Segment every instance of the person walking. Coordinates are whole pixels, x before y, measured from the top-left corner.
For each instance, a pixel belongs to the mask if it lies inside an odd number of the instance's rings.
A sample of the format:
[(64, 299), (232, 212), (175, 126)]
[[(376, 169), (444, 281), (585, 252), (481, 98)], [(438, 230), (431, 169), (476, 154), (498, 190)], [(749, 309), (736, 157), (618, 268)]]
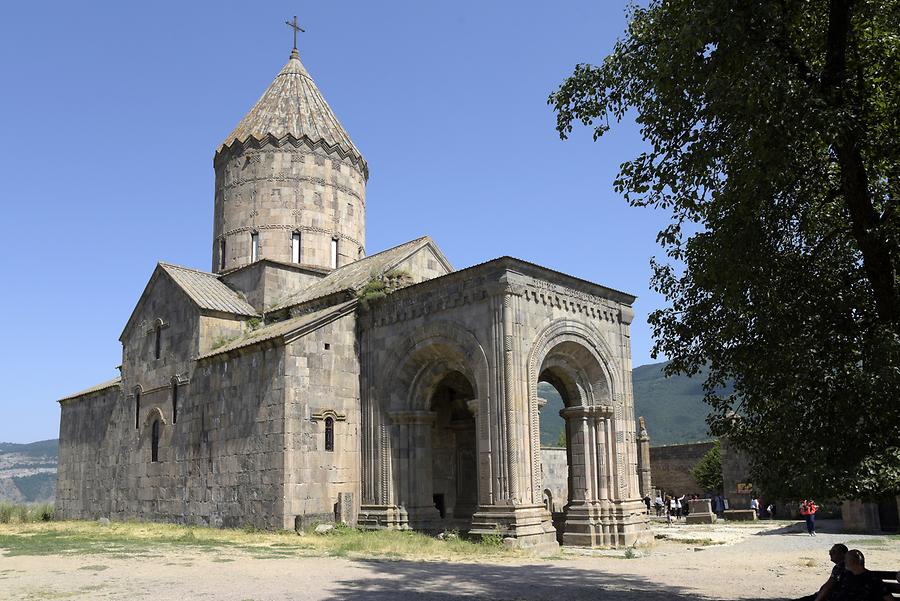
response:
[(808, 533), (811, 536), (816, 536), (815, 527), (815, 517), (818, 507), (812, 499), (807, 500), (802, 500), (800, 507), (800, 514), (804, 517)]
[(662, 513), (663, 505), (663, 500), (661, 494), (657, 494), (655, 499), (655, 503), (656, 517), (661, 517)]

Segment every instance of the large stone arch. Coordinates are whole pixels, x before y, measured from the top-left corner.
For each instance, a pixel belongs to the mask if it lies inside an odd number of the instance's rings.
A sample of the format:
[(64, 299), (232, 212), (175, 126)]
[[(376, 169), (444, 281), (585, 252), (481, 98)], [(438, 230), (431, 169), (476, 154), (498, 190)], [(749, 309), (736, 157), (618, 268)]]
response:
[[(477, 420), (481, 407), (489, 401), (488, 359), (485, 351), (473, 333), (452, 322), (436, 321), (425, 325), (399, 341), (389, 350), (376, 386), (377, 396), (386, 415), (389, 435), (384, 455), (388, 461), (381, 466), (392, 490), (387, 504), (398, 506), (401, 522), (417, 528), (430, 529), (441, 527), (439, 521), (449, 517), (458, 518), (456, 510), (463, 507), (455, 502), (464, 496), (447, 492), (448, 505), (435, 508), (435, 499), (444, 494), (439, 483), (454, 487), (460, 482), (460, 471), (447, 478), (439, 478), (431, 454), (439, 451), (434, 437), (445, 430), (441, 421), (448, 417), (432, 402), (446, 394), (448, 381), (456, 381), (458, 389), (465, 389), (465, 398), (456, 397), (468, 419), (465, 449), (456, 448), (459, 432), (454, 433), (453, 453), (465, 451), (469, 453), (467, 477), (477, 478)], [(466, 515), (470, 517), (476, 505), (478, 490), (474, 485), (465, 497)]]
[(481, 344), (473, 333), (450, 321), (435, 321), (417, 329), (414, 333), (397, 342), (389, 351), (378, 386), (378, 398), (382, 400), (384, 408), (389, 411), (415, 410), (415, 400), (411, 398), (415, 391), (427, 389), (429, 372), (434, 373), (437, 365), (443, 364), (464, 374), (470, 381), (480, 403), (486, 402), (490, 395), (487, 356)]
[(586, 324), (568, 319), (557, 319), (547, 325), (536, 337), (528, 356), (528, 378), (530, 399), (537, 399), (537, 386), (541, 366), (549, 351), (563, 342), (569, 342), (583, 346), (594, 358), (604, 371), (609, 383), (611, 400), (617, 400), (621, 398), (623, 387), (620, 367), (613, 350), (598, 331)]
[[(528, 383), (531, 400), (532, 431), (538, 431), (540, 403), (537, 390), (539, 381), (546, 381), (555, 387), (563, 398), (565, 408), (560, 412), (566, 422), (567, 448), (568, 491), (562, 539), (565, 544), (592, 546), (616, 543), (614, 504), (620, 501), (617, 483), (625, 476), (616, 457), (623, 450), (626, 437), (622, 421), (615, 418), (624, 413), (621, 407), (626, 389), (621, 368), (614, 352), (602, 335), (589, 325), (568, 319), (562, 319), (549, 323), (537, 336), (528, 356)], [(540, 474), (539, 440), (533, 463)]]

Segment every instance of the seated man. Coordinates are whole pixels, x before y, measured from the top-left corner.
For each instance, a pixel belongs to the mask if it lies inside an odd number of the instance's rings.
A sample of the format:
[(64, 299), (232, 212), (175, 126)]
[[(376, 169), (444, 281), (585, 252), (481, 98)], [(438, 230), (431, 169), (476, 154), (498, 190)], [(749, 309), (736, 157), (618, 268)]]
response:
[(835, 599), (837, 601), (892, 601), (892, 596), (888, 593), (883, 581), (865, 568), (865, 558), (861, 551), (855, 549), (847, 552), (845, 558), (845, 564), (848, 572), (842, 582)]
[(835, 564), (827, 581), (822, 585), (817, 593), (800, 598), (796, 601), (824, 601), (838, 591), (846, 574), (845, 559), (848, 549), (846, 545), (839, 543), (832, 546), (829, 552), (830, 560)]

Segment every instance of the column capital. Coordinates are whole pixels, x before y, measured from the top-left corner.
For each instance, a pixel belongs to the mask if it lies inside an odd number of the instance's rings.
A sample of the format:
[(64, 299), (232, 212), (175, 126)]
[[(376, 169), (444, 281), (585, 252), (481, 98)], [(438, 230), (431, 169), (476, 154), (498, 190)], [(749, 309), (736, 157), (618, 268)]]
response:
[(592, 418), (596, 419), (612, 417), (614, 412), (612, 406), (606, 405), (593, 405), (589, 406), (577, 405), (579, 406), (567, 407), (559, 411), (559, 414), (564, 418)]
[(480, 403), (480, 399), (472, 399), (467, 402), (467, 406), (470, 411), (474, 416), (478, 417), (478, 411)]

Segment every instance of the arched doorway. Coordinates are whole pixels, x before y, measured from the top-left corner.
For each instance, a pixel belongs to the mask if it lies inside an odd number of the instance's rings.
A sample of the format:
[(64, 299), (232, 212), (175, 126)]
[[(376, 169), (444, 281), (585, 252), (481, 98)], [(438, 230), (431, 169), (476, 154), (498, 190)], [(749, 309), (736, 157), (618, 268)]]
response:
[(475, 416), (469, 404), (475, 400), (473, 387), (466, 377), (458, 371), (449, 371), (437, 384), (431, 397), (429, 406), (435, 417), (431, 428), (432, 484), (432, 496), (435, 506), (446, 527), (467, 528), (477, 505), (477, 479), (476, 424)]
[(550, 386), (563, 403), (558, 413), (564, 420), (566, 463), (566, 498), (562, 516), (556, 515), (553, 524), (562, 531), (559, 538), (564, 544), (586, 546), (606, 545), (611, 542), (607, 532), (615, 472), (612, 468), (613, 447), (615, 439), (610, 379), (596, 355), (584, 345), (574, 340), (563, 340), (550, 347), (544, 356), (537, 374), (538, 386)]

